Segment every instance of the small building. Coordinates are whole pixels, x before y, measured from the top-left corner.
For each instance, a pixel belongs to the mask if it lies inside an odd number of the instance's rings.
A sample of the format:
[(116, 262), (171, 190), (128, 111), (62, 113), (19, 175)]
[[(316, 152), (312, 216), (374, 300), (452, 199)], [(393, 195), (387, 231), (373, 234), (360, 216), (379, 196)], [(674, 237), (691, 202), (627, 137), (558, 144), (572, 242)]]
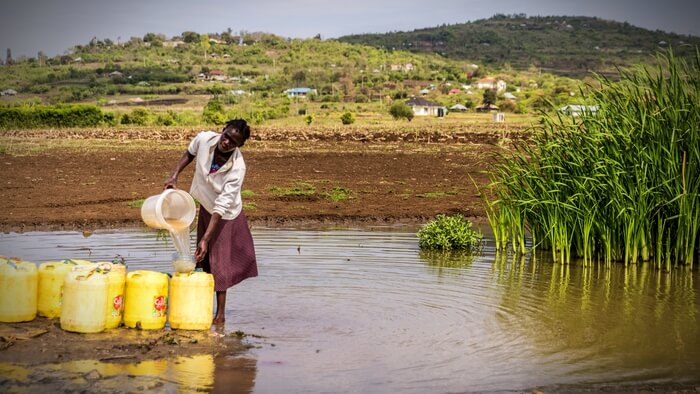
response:
[(211, 70), (207, 73), (207, 77), (209, 80), (218, 81), (225, 81), (227, 78), (223, 70)]
[(171, 40), (167, 41), (163, 41), (162, 44), (163, 47), (174, 48), (185, 44), (185, 42), (181, 40)]
[(497, 91), (505, 91), (507, 86), (506, 82), (502, 80), (497, 80), (494, 78), (481, 78), (477, 83), (477, 89), (494, 89)]
[(465, 112), (469, 109), (467, 107), (459, 103), (454, 105), (449, 108), (451, 111), (460, 112)]
[(291, 88), (284, 91), (284, 93), (286, 93), (288, 97), (306, 97), (309, 95), (313, 94), (317, 94), (317, 90), (315, 89), (310, 88), (306, 87), (299, 87), (295, 88)]
[(509, 92), (505, 92), (503, 96), (504, 98), (512, 101), (516, 100), (517, 97), (511, 93)]
[(415, 69), (413, 64), (411, 63), (408, 63), (404, 64), (391, 64), (389, 67), (391, 71), (400, 71), (407, 72), (412, 71)]
[(439, 104), (432, 102), (421, 97), (414, 97), (405, 102), (407, 105), (413, 109), (414, 115), (419, 116), (434, 116), (441, 117), (447, 115), (447, 109)]
[(598, 108), (597, 106), (577, 105), (567, 105), (562, 107), (561, 107), (559, 111), (567, 115), (574, 116), (580, 116), (584, 114), (589, 115), (596, 115)]
[(119, 71), (113, 71), (108, 74), (109, 77), (122, 77), (123, 75), (124, 74)]
[(316, 92), (316, 90), (311, 88), (305, 87), (296, 87), (294, 88), (290, 88), (284, 91), (288, 96), (289, 97), (306, 97), (311, 94)]
[(500, 108), (499, 107), (493, 104), (488, 104), (490, 105), (481, 104), (483, 105), (480, 105), (475, 108), (476, 112), (487, 112), (496, 111)]
[(13, 89), (6, 89), (2, 91), (0, 91), (0, 96), (13, 96), (17, 95), (17, 91)]

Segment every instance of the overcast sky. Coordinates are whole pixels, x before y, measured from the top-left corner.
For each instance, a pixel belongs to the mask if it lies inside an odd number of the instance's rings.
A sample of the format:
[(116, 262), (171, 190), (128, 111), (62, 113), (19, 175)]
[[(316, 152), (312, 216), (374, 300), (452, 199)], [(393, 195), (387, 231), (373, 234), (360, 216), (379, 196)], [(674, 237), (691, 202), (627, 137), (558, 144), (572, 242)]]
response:
[(623, 22), (648, 29), (700, 36), (700, 0), (455, 0), (245, 0), (6, 0), (0, 7), (0, 55), (4, 60), (6, 48), (11, 48), (13, 57), (34, 56), (41, 51), (50, 56), (63, 54), (75, 45), (86, 44), (93, 38), (125, 41), (134, 36), (140, 37), (149, 32), (164, 34), (169, 37), (188, 31), (203, 33), (220, 33), (230, 28), (235, 32), (243, 30), (251, 32), (261, 31), (292, 38), (308, 38), (320, 33), (323, 39), (352, 34), (403, 31), (488, 18), (497, 13), (524, 13), (530, 16), (569, 15), (574, 16), (593, 16)]

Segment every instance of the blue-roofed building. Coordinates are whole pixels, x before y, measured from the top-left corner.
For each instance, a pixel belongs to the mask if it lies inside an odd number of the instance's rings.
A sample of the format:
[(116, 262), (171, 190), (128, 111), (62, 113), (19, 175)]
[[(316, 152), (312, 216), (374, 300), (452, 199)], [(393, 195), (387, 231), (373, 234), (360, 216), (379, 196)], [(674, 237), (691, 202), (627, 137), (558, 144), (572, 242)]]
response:
[(290, 97), (305, 97), (311, 94), (317, 94), (317, 90), (315, 89), (304, 87), (298, 87), (296, 88), (292, 88), (285, 90), (285, 93)]

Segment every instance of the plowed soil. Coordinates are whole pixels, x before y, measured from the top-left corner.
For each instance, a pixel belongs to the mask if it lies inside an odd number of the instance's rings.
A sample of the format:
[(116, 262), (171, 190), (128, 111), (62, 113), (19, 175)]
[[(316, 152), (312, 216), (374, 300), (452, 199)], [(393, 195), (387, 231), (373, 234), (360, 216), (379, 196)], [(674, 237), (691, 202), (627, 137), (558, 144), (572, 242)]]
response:
[[(488, 181), (487, 168), (500, 137), (490, 133), (425, 134), (323, 134), (324, 138), (295, 134), (287, 140), (279, 132), (254, 136), (242, 149), (247, 168), (244, 190), (245, 210), (252, 226), (331, 224), (423, 223), (440, 214), (460, 213), (477, 220), (483, 216), (483, 206), (472, 180), (483, 187)], [(141, 135), (110, 135), (102, 139), (97, 132), (59, 132), (54, 130), (42, 132), (0, 134), (4, 147), (0, 152), (1, 189), (0, 230), (7, 231), (74, 229), (85, 230), (143, 225), (137, 202), (162, 191), (164, 182), (195, 132), (145, 137)], [(194, 168), (191, 164), (181, 175), (178, 187), (188, 191)], [(295, 187), (313, 191), (307, 196), (293, 196), (286, 192)], [(347, 199), (333, 200), (332, 191), (342, 189)]]

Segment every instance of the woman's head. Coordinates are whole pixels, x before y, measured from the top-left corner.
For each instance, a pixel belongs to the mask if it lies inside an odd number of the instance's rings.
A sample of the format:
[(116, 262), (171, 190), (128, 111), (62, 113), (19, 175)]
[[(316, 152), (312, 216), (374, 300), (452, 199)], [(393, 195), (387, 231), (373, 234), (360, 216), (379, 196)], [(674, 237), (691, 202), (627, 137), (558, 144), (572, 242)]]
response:
[(235, 131), (239, 133), (244, 137), (244, 141), (250, 137), (250, 128), (247, 123), (244, 119), (234, 119), (228, 121), (224, 128), (224, 132), (228, 129), (233, 129), (230, 131)]
[(245, 120), (241, 119), (234, 119), (227, 122), (222, 131), (221, 137), (219, 141), (219, 150), (223, 152), (227, 152), (231, 151), (237, 147), (241, 147), (250, 136), (250, 129)]

